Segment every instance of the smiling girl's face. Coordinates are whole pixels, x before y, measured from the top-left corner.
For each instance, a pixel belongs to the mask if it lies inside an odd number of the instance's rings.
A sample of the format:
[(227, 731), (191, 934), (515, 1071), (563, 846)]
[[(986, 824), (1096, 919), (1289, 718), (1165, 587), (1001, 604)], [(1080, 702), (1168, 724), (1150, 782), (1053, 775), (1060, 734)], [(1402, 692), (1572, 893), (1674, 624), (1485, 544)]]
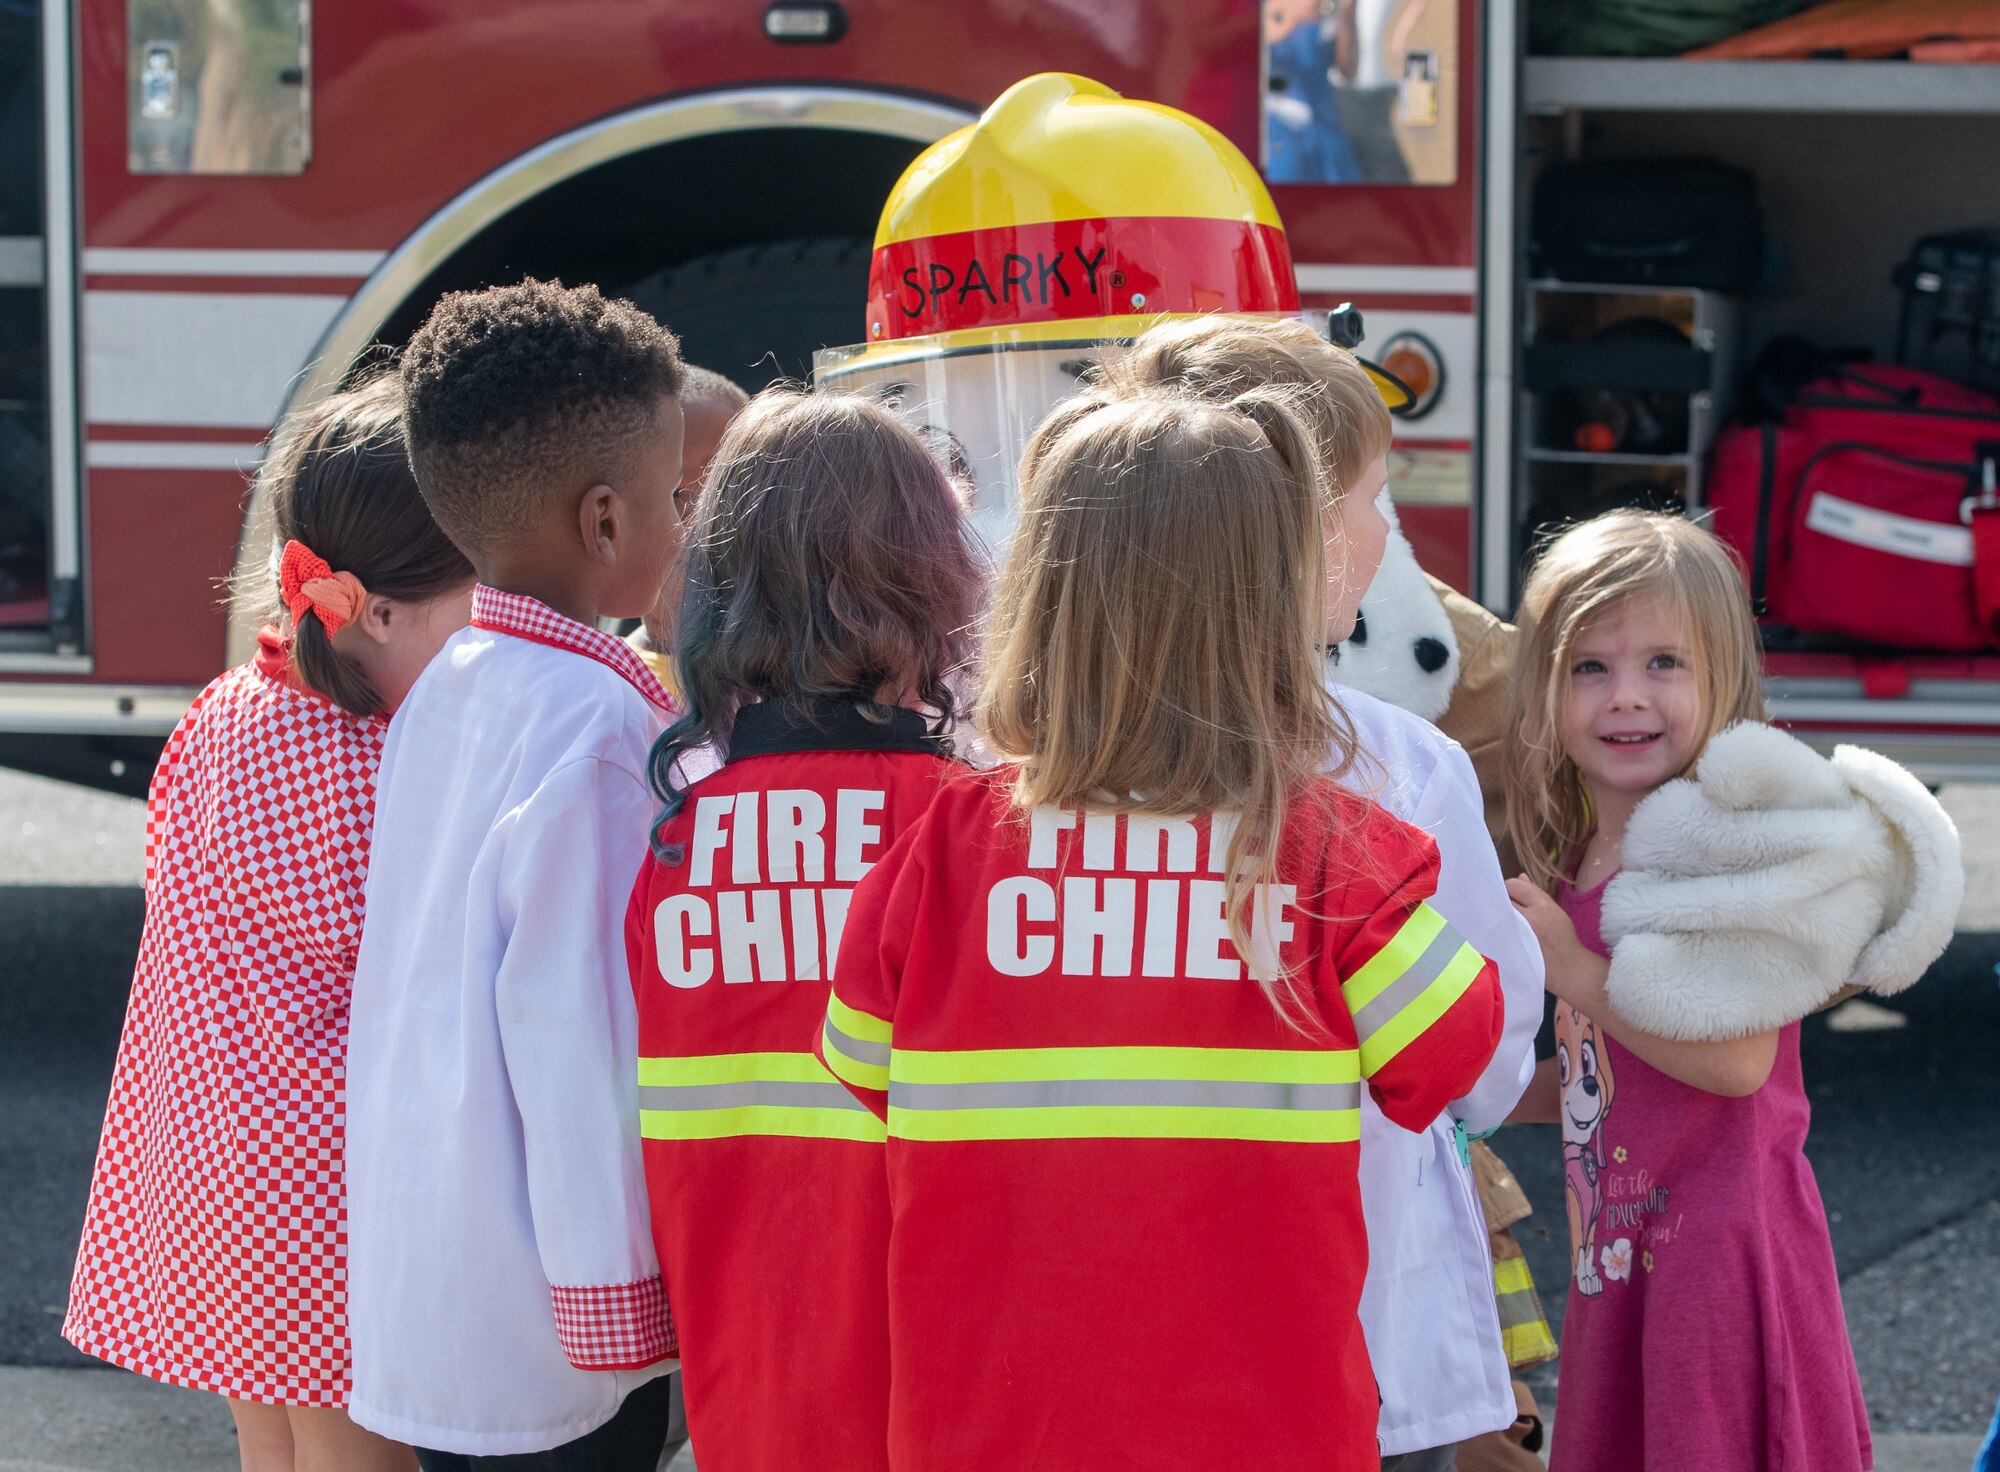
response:
[(1683, 772), (1696, 753), (1701, 731), (1702, 687), (1692, 663), (1694, 652), (1682, 620), (1663, 598), (1636, 597), (1613, 607), (1585, 627), (1572, 650), (1567, 670), (1568, 696), (1562, 713), (1561, 741), (1600, 806), (1614, 797), (1639, 798)]

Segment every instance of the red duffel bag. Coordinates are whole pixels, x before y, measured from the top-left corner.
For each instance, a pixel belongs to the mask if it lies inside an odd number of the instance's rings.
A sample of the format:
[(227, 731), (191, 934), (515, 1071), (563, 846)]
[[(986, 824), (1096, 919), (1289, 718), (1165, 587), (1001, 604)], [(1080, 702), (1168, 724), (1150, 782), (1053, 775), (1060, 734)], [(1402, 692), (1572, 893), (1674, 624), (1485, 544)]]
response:
[(1781, 395), (1763, 422), (1732, 424), (1717, 439), (1707, 488), (1714, 529), (1741, 552), (1749, 571), (1753, 600), (1767, 624), (1881, 647), (1964, 652), (2000, 645), (2000, 399), (1916, 369), (1886, 364), (1838, 364), (1822, 357), (1817, 374)]

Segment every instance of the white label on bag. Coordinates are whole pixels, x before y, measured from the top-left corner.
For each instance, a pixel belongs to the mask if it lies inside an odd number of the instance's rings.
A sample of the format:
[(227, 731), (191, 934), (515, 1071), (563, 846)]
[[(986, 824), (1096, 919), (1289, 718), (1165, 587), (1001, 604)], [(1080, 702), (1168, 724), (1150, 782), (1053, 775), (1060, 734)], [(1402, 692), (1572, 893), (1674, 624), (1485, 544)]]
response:
[(1821, 492), (1812, 497), (1805, 523), (1808, 529), (1859, 546), (1893, 555), (1950, 566), (1969, 567), (1973, 562), (1973, 542), (1970, 530), (1960, 526), (1924, 521), (1868, 507)]

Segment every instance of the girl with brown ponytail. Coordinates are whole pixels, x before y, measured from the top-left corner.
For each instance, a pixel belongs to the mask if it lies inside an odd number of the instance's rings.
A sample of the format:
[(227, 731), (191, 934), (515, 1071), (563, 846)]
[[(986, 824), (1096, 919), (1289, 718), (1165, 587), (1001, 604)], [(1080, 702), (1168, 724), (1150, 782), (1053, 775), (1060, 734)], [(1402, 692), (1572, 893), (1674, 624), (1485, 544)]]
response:
[(280, 427), (263, 470), (280, 539), (271, 579), (283, 604), (252, 662), (221, 675), (198, 696), (168, 742), (150, 788), (147, 823), (147, 915), (63, 1334), (84, 1352), (162, 1381), (225, 1395), (236, 1423), (244, 1472), (404, 1472), (417, 1466), (411, 1451), (350, 1421), (343, 1167), (343, 1083), (351, 981), (360, 935), (377, 771), (390, 713), (469, 611), (473, 569), (429, 517), (407, 464), (399, 382), (391, 375), (330, 398)]

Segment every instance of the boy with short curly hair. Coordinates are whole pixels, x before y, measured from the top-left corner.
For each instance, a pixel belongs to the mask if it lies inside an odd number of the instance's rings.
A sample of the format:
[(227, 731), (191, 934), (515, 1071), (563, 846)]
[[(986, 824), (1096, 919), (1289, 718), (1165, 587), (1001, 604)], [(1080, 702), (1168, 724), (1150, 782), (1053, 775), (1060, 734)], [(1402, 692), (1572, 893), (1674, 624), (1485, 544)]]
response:
[(664, 1442), (673, 1333), (650, 1239), (637, 1126), (636, 1022), (621, 938), (625, 896), (644, 856), (652, 811), (646, 757), (674, 702), (626, 645), (597, 628), (598, 620), (650, 612), (678, 543), (683, 370), (674, 336), (637, 309), (585, 288), (531, 281), (444, 298), (409, 344), (402, 365), (411, 459), (425, 502), (478, 572), (472, 619), (419, 678), (388, 736), (381, 769), (366, 923), (356, 971), (348, 1081), (350, 1323), (354, 1344), (353, 1419), (415, 1447), (428, 1472), (537, 1452), (536, 1467), (653, 1470)]

